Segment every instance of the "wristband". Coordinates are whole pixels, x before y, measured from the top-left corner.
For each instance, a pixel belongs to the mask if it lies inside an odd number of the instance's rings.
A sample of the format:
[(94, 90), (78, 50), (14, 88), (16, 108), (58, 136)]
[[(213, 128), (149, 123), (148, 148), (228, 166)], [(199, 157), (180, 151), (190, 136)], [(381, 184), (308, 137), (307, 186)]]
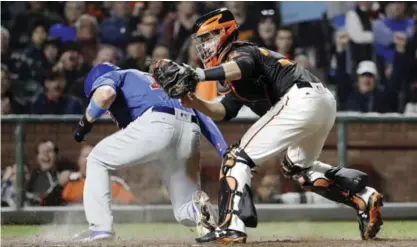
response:
[(209, 68), (204, 70), (200, 68), (195, 69), (195, 71), (199, 79), (199, 81), (203, 81), (207, 80), (208, 81), (212, 81), (225, 80), (225, 72), (223, 66), (216, 66), (218, 67)]
[[(204, 80), (211, 81), (221, 81), (226, 79), (226, 75), (223, 66), (215, 66), (217, 67), (210, 68), (203, 70), (204, 74)], [(198, 75), (198, 72), (197, 73)]]
[(92, 117), (93, 121), (101, 117), (107, 110), (97, 105), (93, 98), (89, 104), (86, 111), (88, 115)]

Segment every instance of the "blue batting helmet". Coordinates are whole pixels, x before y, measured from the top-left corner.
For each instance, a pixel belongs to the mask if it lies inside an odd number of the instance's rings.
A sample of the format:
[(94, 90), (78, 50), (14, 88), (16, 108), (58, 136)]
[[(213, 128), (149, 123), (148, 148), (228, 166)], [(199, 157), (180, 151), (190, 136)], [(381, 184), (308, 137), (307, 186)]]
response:
[(101, 76), (109, 72), (118, 70), (121, 69), (117, 66), (113, 64), (109, 63), (102, 63), (95, 65), (89, 72), (86, 77), (84, 83), (84, 91), (87, 97), (90, 97), (91, 92), (94, 81), (98, 79)]

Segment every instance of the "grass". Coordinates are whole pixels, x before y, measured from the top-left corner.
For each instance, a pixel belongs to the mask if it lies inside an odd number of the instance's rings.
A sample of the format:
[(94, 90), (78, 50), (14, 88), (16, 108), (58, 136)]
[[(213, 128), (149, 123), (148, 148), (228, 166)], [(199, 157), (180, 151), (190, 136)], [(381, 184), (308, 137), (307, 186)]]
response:
[[(248, 230), (250, 236), (261, 238), (309, 238), (354, 239), (359, 239), (358, 227), (357, 222), (347, 222), (261, 222), (257, 228)], [(195, 233), (189, 228), (173, 223), (149, 223), (147, 224), (116, 224), (115, 228), (117, 235), (123, 238), (141, 237), (146, 238), (173, 238), (178, 239), (195, 237)], [(71, 234), (85, 229), (86, 225), (72, 225), (68, 226), (58, 225), (1, 225), (1, 238), (12, 238), (29, 237), (49, 235), (53, 233), (58, 236), (64, 237), (63, 234)], [(381, 238), (417, 238), (417, 221), (386, 221), (380, 235)]]

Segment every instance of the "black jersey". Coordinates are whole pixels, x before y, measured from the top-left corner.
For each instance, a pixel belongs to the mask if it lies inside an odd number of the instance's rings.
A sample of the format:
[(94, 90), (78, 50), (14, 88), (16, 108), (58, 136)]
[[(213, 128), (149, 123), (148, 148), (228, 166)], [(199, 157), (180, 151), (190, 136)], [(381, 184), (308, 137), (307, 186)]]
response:
[(235, 81), (229, 81), (219, 82), (222, 86), (223, 91), (227, 90), (227, 93), (221, 102), (226, 108), (226, 114), (225, 121), (235, 117), (242, 106), (246, 105), (255, 113), (260, 116), (264, 115), (272, 106), (276, 104), (285, 93), (296, 83), (303, 82), (320, 83), (319, 79), (306, 70), (297, 66), (294, 62), (287, 59), (282, 55), (264, 48), (258, 47), (253, 44), (244, 42), (234, 42), (222, 62), (235, 61), (238, 65), (242, 73), (242, 79)]

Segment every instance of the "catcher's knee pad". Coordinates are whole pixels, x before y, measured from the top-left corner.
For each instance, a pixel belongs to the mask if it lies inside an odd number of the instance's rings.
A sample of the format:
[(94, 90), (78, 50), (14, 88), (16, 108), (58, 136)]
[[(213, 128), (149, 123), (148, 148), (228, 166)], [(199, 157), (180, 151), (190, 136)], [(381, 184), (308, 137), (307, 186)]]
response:
[(294, 165), (286, 156), (281, 166), (284, 174), (287, 178), (291, 178), (299, 183), (303, 189), (317, 193), (326, 198), (355, 208), (359, 210), (366, 207), (366, 200), (361, 196), (360, 192), (364, 191), (368, 182), (368, 178), (367, 174), (357, 170), (339, 167), (335, 167), (316, 161), (312, 167), (306, 168), (301, 168)]
[(243, 149), (236, 146), (234, 146), (227, 151), (224, 157), (220, 173), (220, 180), (218, 204), (219, 210), (219, 228), (226, 229), (224, 228), (232, 229), (244, 232), (245, 226), (250, 227), (257, 227), (257, 213), (253, 201), (253, 197), (250, 185), (251, 183), (251, 170), (255, 165)]

